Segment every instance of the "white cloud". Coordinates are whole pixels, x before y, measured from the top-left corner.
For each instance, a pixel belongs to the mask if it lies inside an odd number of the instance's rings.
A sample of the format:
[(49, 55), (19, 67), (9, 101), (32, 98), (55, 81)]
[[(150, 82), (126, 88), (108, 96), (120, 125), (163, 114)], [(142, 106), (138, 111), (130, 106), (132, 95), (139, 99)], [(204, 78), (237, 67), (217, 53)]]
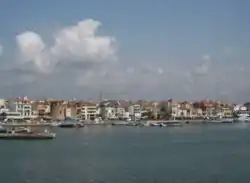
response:
[[(197, 99), (221, 96), (225, 98), (225, 91), (227, 91), (227, 96), (236, 96), (237, 94), (249, 91), (250, 85), (246, 79), (249, 75), (244, 65), (240, 65), (237, 69), (231, 70), (230, 66), (222, 66), (213, 61), (214, 57), (209, 54), (203, 54), (197, 62), (182, 63), (177, 60), (173, 61), (159, 62), (161, 61), (145, 63), (141, 61), (129, 62), (105, 62), (117, 58), (116, 51), (116, 40), (111, 36), (101, 36), (97, 34), (101, 23), (92, 19), (88, 19), (77, 23), (76, 25), (65, 27), (54, 33), (51, 41), (48, 42), (43, 40), (41, 35), (35, 32), (30, 31), (24, 32), (16, 36), (17, 45), (20, 53), (20, 61), (11, 72), (8, 71), (0, 73), (3, 77), (7, 75), (10, 81), (4, 83), (12, 91), (22, 92), (28, 95), (31, 93), (37, 96), (58, 97), (72, 97), (71, 95), (78, 96), (82, 98), (89, 97), (97, 97), (100, 91), (104, 91), (112, 93), (112, 96), (119, 96), (113, 94), (121, 92), (127, 93), (127, 98), (137, 96), (133, 98), (150, 98), (156, 96), (160, 98)], [(51, 72), (46, 76), (45, 72)], [(5, 92), (10, 93), (7, 89)], [(58, 90), (63, 91), (58, 93)]]
[(47, 48), (40, 35), (34, 32), (32, 32), (28, 31), (18, 35), (16, 38), (18, 48), (19, 48), (21, 59), (21, 63), (28, 63), (32, 62), (35, 66), (37, 70), (45, 72), (49, 71), (50, 67), (51, 69), (52, 67), (56, 60), (53, 60), (54, 62), (53, 64), (52, 60), (52, 55), (46, 50)]
[(100, 36), (96, 35), (98, 29), (101, 25), (100, 21), (96, 21), (91, 19), (87, 19), (77, 23), (77, 25), (66, 27), (60, 30), (54, 34), (54, 42), (52, 46), (45, 44), (40, 35), (37, 33), (30, 31), (25, 32), (17, 35), (16, 39), (23, 63), (29, 62), (33, 63), (38, 71), (47, 72), (53, 70), (56, 64), (60, 62), (70, 62), (74, 61), (81, 62), (100, 62), (108, 60), (116, 59), (116, 42), (114, 37), (106, 36)]
[(17, 36), (16, 39), (18, 47), (19, 48), (23, 58), (22, 60), (24, 61), (28, 61), (29, 62), (31, 60), (35, 62), (38, 55), (39, 57), (42, 51), (43, 52), (45, 48), (45, 44), (43, 43), (42, 39), (39, 34), (32, 32), (26, 32)]
[(55, 45), (51, 48), (51, 52), (55, 55), (60, 58), (68, 59), (71, 58), (75, 58), (85, 60), (103, 61), (104, 60), (109, 59), (115, 56), (115, 49), (114, 45), (115, 40), (113, 37), (105, 36), (97, 36), (95, 35), (98, 28), (101, 24), (100, 22), (92, 20), (93, 19), (89, 19), (84, 21), (79, 22), (76, 26), (68, 27), (61, 30), (55, 35)]

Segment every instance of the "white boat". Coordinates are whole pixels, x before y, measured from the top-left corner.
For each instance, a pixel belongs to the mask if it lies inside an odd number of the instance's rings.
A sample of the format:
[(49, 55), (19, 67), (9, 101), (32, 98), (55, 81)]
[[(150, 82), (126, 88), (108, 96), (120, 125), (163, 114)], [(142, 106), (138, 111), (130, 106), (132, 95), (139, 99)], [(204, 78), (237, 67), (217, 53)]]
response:
[(241, 113), (243, 114), (238, 114), (238, 116), (237, 121), (244, 122), (249, 122), (250, 120), (250, 115), (247, 113)]
[(221, 121), (221, 123), (233, 123), (234, 121), (234, 119), (232, 118), (222, 118)]
[(56, 127), (60, 125), (62, 123), (58, 122), (52, 122), (51, 125), (52, 127)]

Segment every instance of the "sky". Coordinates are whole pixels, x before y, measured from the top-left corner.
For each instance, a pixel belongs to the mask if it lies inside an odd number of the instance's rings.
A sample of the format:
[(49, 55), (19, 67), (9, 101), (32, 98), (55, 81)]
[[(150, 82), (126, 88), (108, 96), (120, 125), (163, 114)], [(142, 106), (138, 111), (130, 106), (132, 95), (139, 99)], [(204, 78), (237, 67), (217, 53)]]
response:
[(171, 98), (179, 100), (221, 99), (236, 102), (248, 101), (250, 97), (250, 73), (248, 69), (250, 65), (250, 1), (246, 0), (130, 0), (123, 1), (111, 0), (55, 0), (51, 1), (27, 0), (2, 0), (0, 4), (0, 78), (0, 97), (6, 97), (27, 96), (31, 98), (43, 98), (47, 97), (58, 98), (98, 99), (101, 92), (105, 98), (122, 99), (143, 99), (166, 100)]

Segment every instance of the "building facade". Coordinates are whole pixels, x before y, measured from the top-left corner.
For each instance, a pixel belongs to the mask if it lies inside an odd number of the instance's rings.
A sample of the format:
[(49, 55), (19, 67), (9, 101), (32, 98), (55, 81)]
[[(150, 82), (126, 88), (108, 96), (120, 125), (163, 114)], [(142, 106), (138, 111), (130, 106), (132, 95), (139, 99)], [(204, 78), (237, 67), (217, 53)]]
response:
[(97, 105), (93, 103), (87, 102), (86, 102), (82, 104), (81, 111), (81, 118), (84, 120), (94, 120), (97, 116)]

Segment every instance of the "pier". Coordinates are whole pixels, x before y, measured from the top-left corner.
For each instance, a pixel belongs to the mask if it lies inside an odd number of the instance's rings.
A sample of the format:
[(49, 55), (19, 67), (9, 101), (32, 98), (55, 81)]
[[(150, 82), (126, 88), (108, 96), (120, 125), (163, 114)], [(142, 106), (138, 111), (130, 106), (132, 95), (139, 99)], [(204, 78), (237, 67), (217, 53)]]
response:
[(53, 133), (36, 133), (32, 134), (31, 132), (31, 134), (27, 133), (28, 134), (24, 133), (0, 133), (0, 140), (5, 140), (3, 139), (8, 140), (44, 140), (53, 139), (57, 136)]

